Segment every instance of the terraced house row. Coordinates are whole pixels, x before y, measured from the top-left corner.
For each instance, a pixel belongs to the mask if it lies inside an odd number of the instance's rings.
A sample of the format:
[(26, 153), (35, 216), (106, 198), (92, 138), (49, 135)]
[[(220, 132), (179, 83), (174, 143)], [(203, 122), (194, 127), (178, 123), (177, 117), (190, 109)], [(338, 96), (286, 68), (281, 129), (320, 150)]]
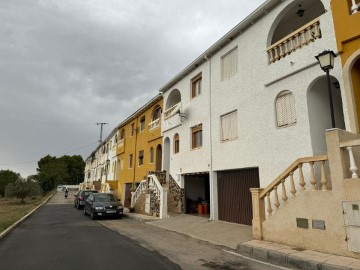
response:
[(116, 127), (103, 143), (87, 158), (83, 187), (88, 186), (117, 194), (127, 207), (141, 213), (167, 218), (174, 212), (201, 214), (212, 220), (221, 220), (253, 226), (254, 238), (267, 240), (355, 257), (359, 257), (360, 243), (351, 239), (360, 239), (359, 208), (360, 195), (355, 192), (360, 186), (357, 168), (360, 164), (360, 23), (359, 0), (267, 0), (159, 90), (159, 94)]

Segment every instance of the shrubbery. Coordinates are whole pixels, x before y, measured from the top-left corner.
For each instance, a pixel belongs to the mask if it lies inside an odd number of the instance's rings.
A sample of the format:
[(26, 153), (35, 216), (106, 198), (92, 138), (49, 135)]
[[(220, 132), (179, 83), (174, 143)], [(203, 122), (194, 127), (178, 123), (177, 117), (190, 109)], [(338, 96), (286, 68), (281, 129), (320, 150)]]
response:
[(5, 197), (9, 198), (16, 197), (20, 199), (23, 204), (26, 197), (34, 198), (42, 193), (42, 190), (38, 183), (30, 181), (24, 181), (20, 179), (15, 181), (15, 183), (9, 183), (5, 188)]

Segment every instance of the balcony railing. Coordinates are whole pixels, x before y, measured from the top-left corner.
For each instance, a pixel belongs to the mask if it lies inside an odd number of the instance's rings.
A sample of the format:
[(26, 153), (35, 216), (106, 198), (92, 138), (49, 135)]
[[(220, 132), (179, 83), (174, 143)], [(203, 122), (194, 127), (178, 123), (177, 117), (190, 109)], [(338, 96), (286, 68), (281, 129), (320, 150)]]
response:
[(155, 120), (150, 123), (149, 124), (149, 130), (150, 132), (154, 130), (159, 127), (160, 127), (160, 118), (159, 118)]
[(360, 10), (360, 3), (358, 4), (357, 5), (356, 0), (352, 0), (351, 13), (352, 14), (358, 13)]
[(360, 152), (356, 151), (355, 153), (355, 148), (358, 147), (360, 147), (360, 139), (356, 139), (358, 140), (355, 140), (344, 142), (340, 144), (340, 147), (347, 150), (348, 151), (349, 163), (350, 164), (348, 173), (351, 174), (351, 178), (359, 178), (358, 170), (358, 166), (356, 162), (358, 157), (359, 157), (358, 153)]
[(177, 113), (179, 110), (180, 112), (181, 106), (181, 102), (178, 103), (165, 111), (164, 114), (164, 118), (167, 119), (171, 117)]
[(290, 54), (296, 50), (301, 48), (316, 40), (317, 39), (321, 38), (321, 34), (320, 23), (319, 18), (316, 19), (308, 23), (300, 28), (294, 32), (285, 37), (269, 47), (267, 51), (270, 63), (273, 63), (285, 57)]
[(120, 148), (123, 146), (124, 146), (124, 139), (120, 140), (117, 144), (117, 147)]

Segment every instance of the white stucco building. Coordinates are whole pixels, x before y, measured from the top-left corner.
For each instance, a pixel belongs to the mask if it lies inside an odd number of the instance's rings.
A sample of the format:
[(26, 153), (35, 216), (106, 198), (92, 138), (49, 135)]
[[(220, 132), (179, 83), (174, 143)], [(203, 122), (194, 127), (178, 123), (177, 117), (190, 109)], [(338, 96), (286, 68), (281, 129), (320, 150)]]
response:
[[(297, 158), (326, 153), (325, 130), (331, 128), (329, 100), (326, 76), (319, 66), (315, 56), (325, 50), (337, 51), (333, 24), (329, 0), (296, 0), (278, 1), (268, 0), (195, 60), (160, 90), (163, 94), (165, 107), (162, 126), (164, 151), (163, 169), (167, 171), (185, 191), (185, 212), (191, 212), (193, 203), (204, 201), (210, 204), (210, 218), (251, 225), (251, 196), (248, 188), (268, 185)], [(349, 125), (346, 100), (342, 95), (342, 67), (338, 56), (331, 72), (331, 81), (336, 127), (344, 129)]]

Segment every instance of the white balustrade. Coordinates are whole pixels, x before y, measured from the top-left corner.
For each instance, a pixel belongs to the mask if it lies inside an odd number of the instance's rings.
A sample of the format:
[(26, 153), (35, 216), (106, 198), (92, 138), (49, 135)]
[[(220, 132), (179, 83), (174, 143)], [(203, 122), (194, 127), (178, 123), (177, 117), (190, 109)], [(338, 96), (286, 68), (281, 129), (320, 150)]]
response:
[(181, 102), (180, 102), (176, 104), (175, 105), (168, 109), (164, 112), (164, 118), (167, 119), (174, 115), (175, 114), (179, 111), (180, 111), (181, 107)]
[(160, 118), (159, 118), (155, 120), (150, 123), (149, 124), (149, 130), (150, 132), (154, 130), (159, 127), (160, 127)]
[(122, 140), (118, 141), (117, 146), (119, 148), (123, 146), (124, 146), (124, 139), (120, 139)]
[(352, 0), (351, 13), (352, 14), (354, 14), (358, 12), (360, 8), (360, 4), (358, 5), (355, 0)]
[[(298, 159), (290, 166), (266, 188), (261, 191), (259, 198), (266, 201), (268, 217), (272, 216), (274, 211), (278, 211), (282, 207), (286, 205), (289, 199), (288, 192), (292, 194), (292, 198), (296, 197), (297, 189), (296, 191), (294, 180), (294, 173), (296, 173), (300, 192), (306, 191), (305, 185), (307, 180), (310, 184), (309, 190), (318, 192), (327, 191), (327, 187), (328, 181), (326, 177), (325, 164), (327, 158), (326, 154), (321, 156), (318, 156)], [(315, 163), (319, 166), (319, 174), (318, 176), (321, 186), (318, 187), (315, 170)], [(307, 178), (305, 182), (304, 171), (306, 169), (306, 174)], [(287, 178), (289, 180), (287, 186), (286, 184)], [(280, 197), (278, 192), (282, 192)], [(281, 191), (277, 190), (281, 187)]]
[(148, 175), (148, 188), (156, 195), (154, 196), (158, 196), (159, 202), (159, 216), (161, 219), (167, 217), (167, 188), (164, 188), (159, 181), (155, 174), (152, 174)]
[(298, 29), (270, 46), (267, 50), (270, 63), (273, 63), (285, 57), (293, 52), (298, 49), (307, 45), (312, 42), (313, 42), (317, 39), (321, 38), (320, 22), (319, 17)]
[[(340, 143), (340, 147), (344, 149), (345, 150), (346, 149), (349, 155), (349, 165), (350, 163), (349, 169), (351, 176), (351, 178), (359, 178), (359, 176), (357, 172), (358, 170), (358, 166), (357, 166), (354, 152), (356, 147), (360, 147), (360, 139), (356, 139), (356, 140), (345, 141), (345, 142)], [(357, 152), (357, 157), (359, 157), (359, 152)], [(356, 149), (358, 150), (360, 148)]]
[(131, 207), (135, 207), (134, 206), (136, 202), (140, 196), (141, 194), (145, 193), (147, 189), (146, 180), (142, 180), (139, 185), (135, 191), (136, 192), (132, 192), (131, 203)]

